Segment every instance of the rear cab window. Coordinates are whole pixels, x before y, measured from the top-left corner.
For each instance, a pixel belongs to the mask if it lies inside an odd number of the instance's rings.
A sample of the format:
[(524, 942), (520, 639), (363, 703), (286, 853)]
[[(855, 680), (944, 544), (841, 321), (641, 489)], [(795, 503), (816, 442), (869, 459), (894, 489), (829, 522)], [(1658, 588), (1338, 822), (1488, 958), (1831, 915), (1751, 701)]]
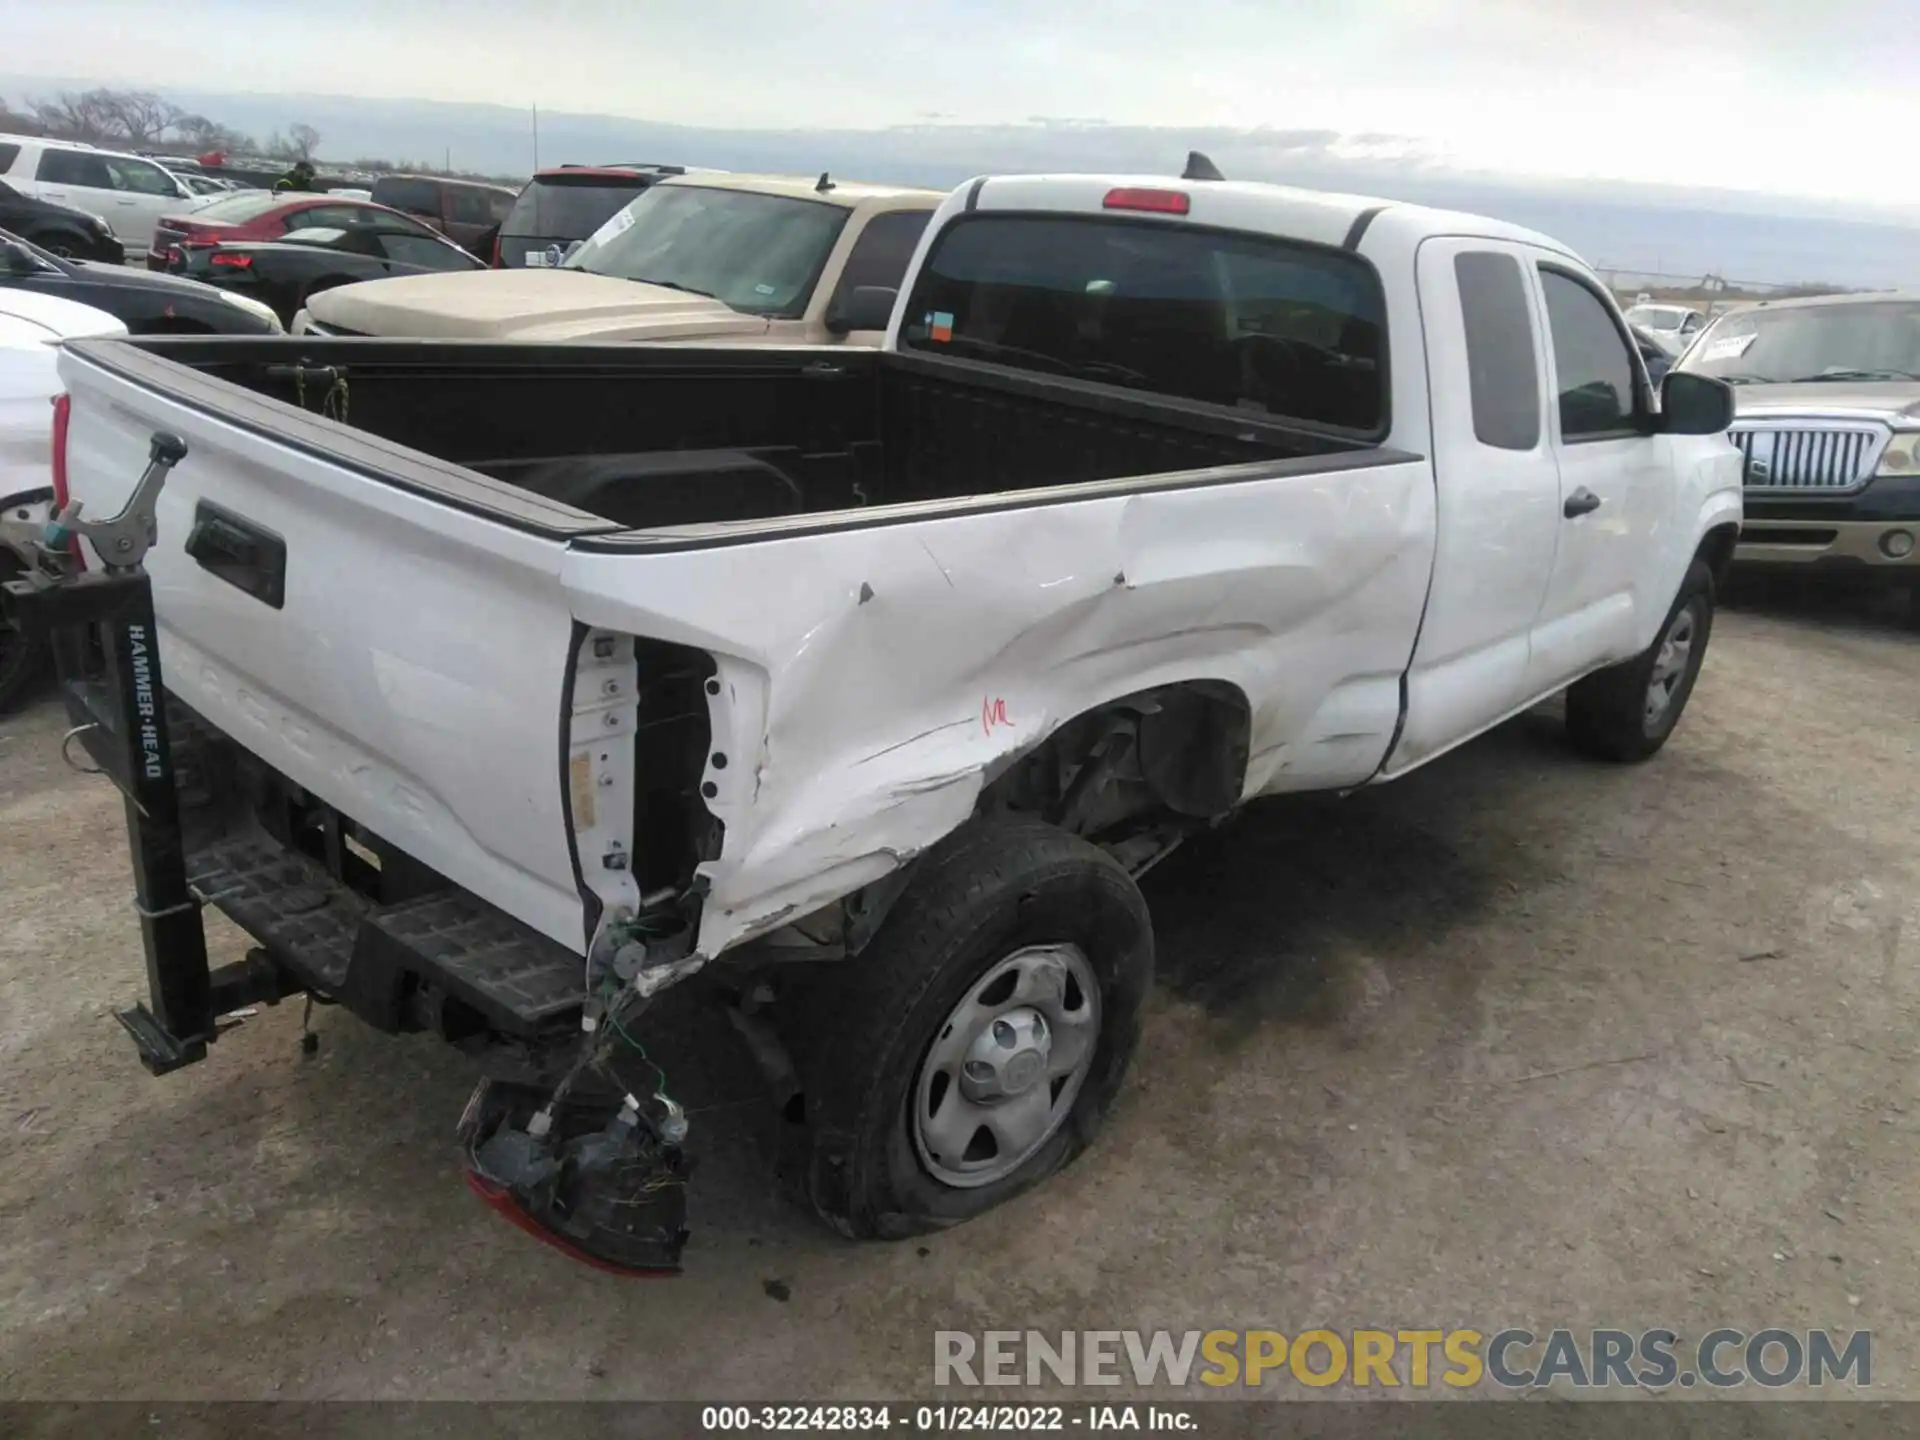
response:
[(647, 188), (651, 178), (561, 174), (534, 177), (523, 190), (502, 225), (502, 236), (538, 238), (543, 241), (585, 239)]
[(1387, 420), (1385, 303), (1378, 276), (1367, 262), (1347, 252), (1276, 237), (1117, 217), (977, 214), (960, 218), (939, 235), (917, 277), (899, 340), (903, 349), (1088, 380), (1379, 437)]

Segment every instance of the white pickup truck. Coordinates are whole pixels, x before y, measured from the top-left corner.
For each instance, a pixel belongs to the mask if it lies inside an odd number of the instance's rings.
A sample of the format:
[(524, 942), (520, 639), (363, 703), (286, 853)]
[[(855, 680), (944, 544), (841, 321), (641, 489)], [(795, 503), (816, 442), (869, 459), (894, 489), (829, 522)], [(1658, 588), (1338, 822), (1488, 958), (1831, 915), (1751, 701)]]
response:
[[(650, 998), (699, 971), (723, 988), (786, 1105), (804, 1195), (847, 1235), (894, 1237), (964, 1220), (1045, 1177), (1086, 1146), (1123, 1081), (1152, 977), (1153, 931), (1135, 878), (1182, 839), (1255, 797), (1391, 781), (1563, 689), (1573, 745), (1609, 760), (1646, 760), (1669, 738), (1696, 681), (1742, 511), (1726, 386), (1676, 371), (1656, 397), (1607, 288), (1550, 238), (1473, 216), (1212, 178), (982, 178), (953, 193), (926, 229), (881, 349), (509, 345), (312, 338), (82, 342), (66, 348), (65, 469), (90, 565), (25, 597), (54, 633), (81, 740), (127, 787), (154, 1002), (123, 1016), (155, 1071), (202, 1057), (223, 1012), (305, 991), (390, 1031), (429, 1029), (514, 1070), (483, 1080), (461, 1128), (476, 1189), (534, 1231), (599, 1261), (645, 1269), (678, 1263), (686, 1119), (633, 1045)], [(209, 974), (195, 904), (220, 908), (259, 943), (248, 962)], [(171, 711), (156, 702), (149, 590)]]

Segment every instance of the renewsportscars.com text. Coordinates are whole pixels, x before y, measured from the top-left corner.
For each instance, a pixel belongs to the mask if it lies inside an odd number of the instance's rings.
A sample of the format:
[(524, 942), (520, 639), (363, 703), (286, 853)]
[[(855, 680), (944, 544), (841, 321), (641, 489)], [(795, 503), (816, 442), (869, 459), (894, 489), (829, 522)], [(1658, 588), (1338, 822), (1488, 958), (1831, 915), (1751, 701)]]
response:
[(1687, 1341), (1672, 1329), (1496, 1330), (1401, 1329), (1309, 1330), (1290, 1335), (1274, 1330), (1144, 1331), (935, 1331), (934, 1383), (941, 1386), (1168, 1386), (1256, 1387), (1273, 1383), (1372, 1389), (1493, 1386), (1513, 1390), (1555, 1385), (1577, 1388), (1687, 1388), (1871, 1386), (1873, 1337), (1869, 1331), (1716, 1328)]

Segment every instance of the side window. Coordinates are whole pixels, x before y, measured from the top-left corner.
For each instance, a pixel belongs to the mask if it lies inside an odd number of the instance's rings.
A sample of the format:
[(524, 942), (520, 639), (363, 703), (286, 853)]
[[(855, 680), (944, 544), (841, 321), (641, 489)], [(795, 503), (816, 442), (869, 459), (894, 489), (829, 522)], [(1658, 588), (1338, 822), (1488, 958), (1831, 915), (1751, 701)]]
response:
[(426, 236), (389, 231), (379, 233), (379, 241), (388, 259), (439, 271), (454, 271), (472, 268), (464, 253), (439, 240)]
[(126, 193), (178, 198), (180, 189), (169, 174), (157, 166), (140, 161), (115, 157), (105, 162), (112, 179), (114, 189)]
[(377, 181), (374, 188), (374, 200), (395, 209), (438, 219), (440, 215), (440, 197), (438, 188), (432, 181), (401, 177)]
[(880, 286), (897, 289), (901, 284), (913, 252), (931, 217), (929, 211), (897, 211), (877, 215), (871, 218), (850, 252), (834, 298), (835, 302), (849, 295), (858, 286)]
[(450, 188), (448, 192), (449, 218), (456, 223), (490, 226), (496, 222), (485, 191)]
[(376, 213), (369, 211), (361, 211), (357, 207), (320, 205), (300, 210), (287, 217), (286, 223), (290, 229), (329, 228), (350, 229), (365, 223), (360, 217)]
[(1590, 288), (1565, 273), (1543, 266), (1540, 271), (1552, 341), (1562, 439), (1568, 441), (1615, 435), (1635, 427), (1634, 367), (1627, 345), (1608, 308)]
[(20, 145), (11, 143), (0, 143), (0, 173), (8, 172), (20, 155)]
[(1489, 447), (1520, 451), (1532, 450), (1540, 439), (1540, 409), (1537, 350), (1523, 272), (1518, 259), (1508, 253), (1472, 251), (1459, 253), (1454, 260), (1466, 341), (1475, 438)]
[(87, 152), (61, 149), (48, 149), (42, 153), (36, 178), (42, 182), (106, 190), (113, 188), (111, 177), (101, 156)]

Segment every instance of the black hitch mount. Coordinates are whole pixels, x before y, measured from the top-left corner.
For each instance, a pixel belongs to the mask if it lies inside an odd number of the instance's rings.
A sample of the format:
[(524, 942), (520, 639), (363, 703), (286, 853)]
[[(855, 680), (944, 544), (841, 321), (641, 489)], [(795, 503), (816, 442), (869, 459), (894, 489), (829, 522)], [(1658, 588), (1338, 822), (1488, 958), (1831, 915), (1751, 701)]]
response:
[[(134, 1040), (146, 1068), (157, 1076), (201, 1060), (220, 1030), (219, 1018), (245, 1006), (282, 999), (281, 980), (260, 951), (233, 965), (210, 969), (198, 899), (188, 883), (182, 825), (149, 577), (141, 564), (154, 539), (154, 508), (168, 472), (186, 455), (186, 443), (168, 433), (154, 435), (149, 463), (124, 511), (107, 521), (82, 521), (78, 505), (70, 505), (49, 525), (38, 566), (5, 587), (17, 621), (29, 637), (46, 641), (55, 657), (59, 689), (71, 722), (65, 753), (75, 746), (122, 792), (150, 999), (116, 1015)], [(78, 535), (86, 535), (107, 562), (101, 571), (80, 570), (71, 545)]]

